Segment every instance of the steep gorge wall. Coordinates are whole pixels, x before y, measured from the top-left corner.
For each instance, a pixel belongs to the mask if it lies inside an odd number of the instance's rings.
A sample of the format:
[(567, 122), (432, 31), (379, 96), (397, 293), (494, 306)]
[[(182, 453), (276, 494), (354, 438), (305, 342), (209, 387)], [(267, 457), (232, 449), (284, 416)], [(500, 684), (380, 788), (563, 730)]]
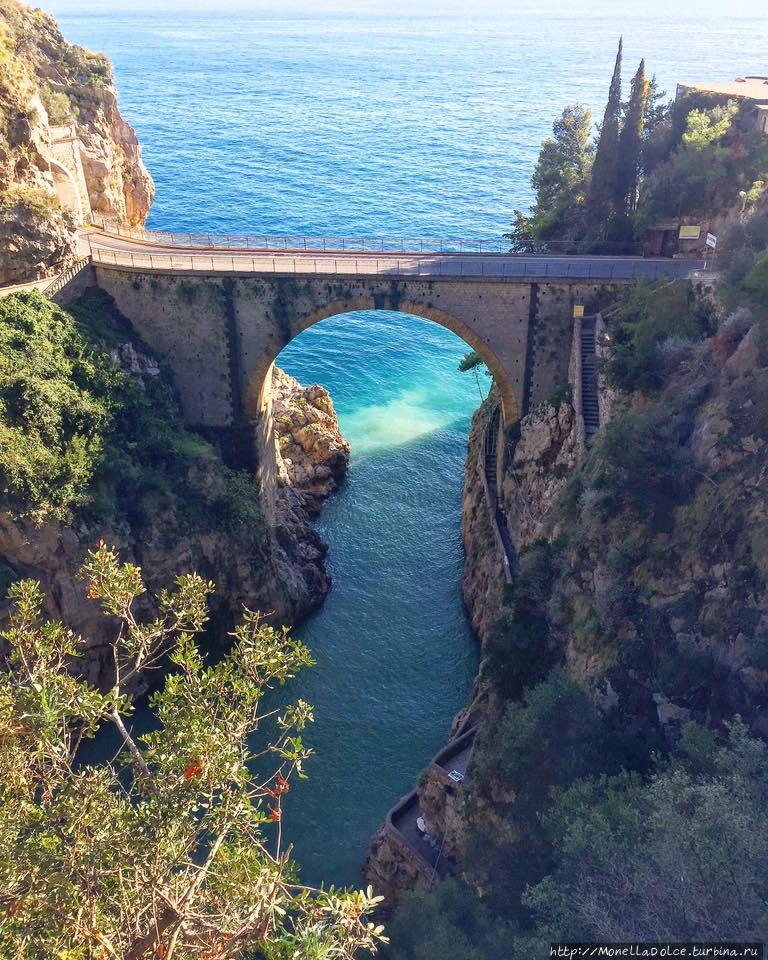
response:
[(127, 224), (141, 224), (146, 220), (154, 195), (154, 184), (142, 161), (137, 135), (120, 113), (112, 68), (107, 58), (66, 42), (53, 18), (40, 10), (34, 10), (14, 0), (0, 0), (0, 283), (18, 282), (57, 271), (76, 252), (75, 227), (93, 212)]
[[(0, 594), (14, 579), (31, 578), (41, 582), (47, 615), (62, 621), (85, 638), (85, 654), (79, 665), (92, 682), (103, 685), (111, 677), (110, 640), (115, 626), (86, 595), (86, 586), (77, 574), (88, 553), (101, 540), (117, 548), (122, 561), (140, 565), (149, 593), (140, 601), (145, 614), (155, 611), (151, 597), (170, 586), (179, 574), (193, 571), (216, 584), (210, 603), (212, 636), (221, 643), (244, 608), (261, 611), (274, 622), (294, 624), (321, 604), (331, 584), (323, 563), (327, 548), (311, 524), (310, 515), (317, 513), (346, 471), (349, 452), (327, 393), (320, 387), (307, 387), (275, 370), (286, 415), (279, 418), (273, 442), (292, 455), (283, 469), (283, 484), (274, 493), (275, 505), (271, 524), (254, 510), (251, 521), (223, 524), (205, 516), (219, 498), (237, 496), (228, 487), (233, 478), (214, 449), (189, 436), (189, 442), (200, 446), (200, 454), (188, 460), (184, 475), (173, 478), (184, 493), (182, 499), (159, 500), (140, 523), (132, 515), (138, 504), (110, 519), (98, 519), (89, 512), (77, 513), (67, 521), (39, 520), (16, 509), (0, 509)], [(112, 361), (140, 386), (161, 375), (158, 363), (138, 337), (111, 348)], [(202, 520), (189, 521), (188, 509), (202, 513)], [(243, 503), (253, 492), (242, 488)], [(93, 489), (96, 498), (110, 492)]]

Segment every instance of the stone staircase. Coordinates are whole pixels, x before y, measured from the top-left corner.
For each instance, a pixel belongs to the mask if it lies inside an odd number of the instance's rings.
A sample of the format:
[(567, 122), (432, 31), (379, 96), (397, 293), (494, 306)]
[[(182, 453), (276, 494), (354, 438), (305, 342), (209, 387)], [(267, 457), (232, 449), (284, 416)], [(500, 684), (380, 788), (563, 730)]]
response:
[(497, 478), (498, 441), (500, 422), (500, 409), (498, 405), (494, 410), (485, 431), (483, 454), (483, 466), (486, 492), (489, 509), (498, 535), (500, 547), (503, 551), (505, 564), (505, 573), (508, 579), (517, 568), (517, 553), (511, 538), (504, 513), (499, 502)]
[(497, 494), (497, 450), (500, 416), (500, 410), (498, 405), (494, 410), (485, 432), (484, 445), (484, 470), (489, 492), (495, 505)]
[(598, 396), (597, 365), (595, 323), (595, 317), (583, 318), (581, 330), (581, 401), (585, 432), (585, 438), (588, 442), (600, 428), (600, 418)]

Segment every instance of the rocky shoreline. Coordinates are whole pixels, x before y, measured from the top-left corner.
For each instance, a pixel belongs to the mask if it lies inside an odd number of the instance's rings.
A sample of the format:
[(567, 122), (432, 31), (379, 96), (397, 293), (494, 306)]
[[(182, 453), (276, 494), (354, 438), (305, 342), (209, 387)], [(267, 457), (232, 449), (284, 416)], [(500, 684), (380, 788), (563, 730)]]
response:
[(318, 385), (304, 386), (279, 368), (274, 367), (272, 384), (272, 408), (275, 434), (278, 483), (282, 489), (289, 488), (298, 494), (309, 515), (314, 517), (319, 513), (325, 500), (334, 492), (345, 475), (349, 464), (350, 445), (341, 433), (331, 397), (326, 389)]

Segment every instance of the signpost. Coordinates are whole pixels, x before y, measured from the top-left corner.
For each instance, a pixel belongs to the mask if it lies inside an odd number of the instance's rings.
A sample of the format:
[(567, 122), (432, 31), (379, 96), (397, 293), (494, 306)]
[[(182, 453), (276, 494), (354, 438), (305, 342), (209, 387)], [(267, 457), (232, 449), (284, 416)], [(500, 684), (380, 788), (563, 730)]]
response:
[(708, 233), (706, 239), (706, 244), (705, 265), (707, 265), (710, 260), (710, 250), (713, 257), (715, 253), (717, 244), (717, 236), (710, 233)]
[(701, 233), (701, 229), (700, 225), (682, 225), (679, 229), (679, 240), (699, 240)]
[(580, 304), (574, 304), (573, 309), (573, 319), (580, 318), (584, 318), (584, 309), (585, 311), (584, 305)]

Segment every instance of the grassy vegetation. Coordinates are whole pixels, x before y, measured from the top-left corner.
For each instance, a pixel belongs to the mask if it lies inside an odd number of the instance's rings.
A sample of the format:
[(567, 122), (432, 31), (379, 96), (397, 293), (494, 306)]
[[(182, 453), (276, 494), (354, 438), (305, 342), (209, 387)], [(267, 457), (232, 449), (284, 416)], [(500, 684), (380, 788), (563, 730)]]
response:
[(227, 469), (212, 446), (182, 425), (173, 388), (164, 376), (131, 376), (122, 371), (105, 351), (131, 339), (131, 332), (106, 295), (96, 289), (66, 311), (36, 293), (20, 294), (0, 300), (0, 492), (8, 510), (42, 521), (53, 519), (71, 522), (76, 516), (100, 525), (125, 522), (138, 531), (169, 512), (182, 530), (224, 529), (236, 533), (260, 535), (263, 528), (256, 482), (250, 475)]
[(0, 191), (0, 217), (4, 214), (11, 214), (43, 221), (53, 221), (64, 214), (60, 202), (55, 194), (41, 188), (22, 184), (9, 184), (6, 189)]

